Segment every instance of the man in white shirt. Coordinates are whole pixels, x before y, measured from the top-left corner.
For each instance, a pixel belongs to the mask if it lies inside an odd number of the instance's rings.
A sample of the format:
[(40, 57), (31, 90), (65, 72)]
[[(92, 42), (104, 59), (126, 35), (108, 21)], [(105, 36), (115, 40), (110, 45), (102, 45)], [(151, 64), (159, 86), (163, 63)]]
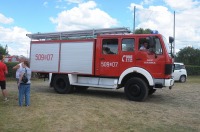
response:
[(18, 84), (19, 79), (19, 75), (22, 68), (23, 68), (23, 64), (26, 59), (25, 57), (20, 57), (19, 60), (20, 63), (13, 67), (13, 70), (16, 70), (16, 78)]
[(140, 50), (147, 50), (148, 44), (149, 43), (145, 42), (144, 43), (140, 48)]
[[(25, 57), (21, 56), (19, 59), (19, 61), (20, 63), (16, 65), (11, 69), (16, 70), (16, 76), (17, 84), (18, 86), (20, 76), (20, 72), (23, 68), (23, 64), (26, 59)], [(15, 99), (18, 100), (18, 98)], [(19, 85), (18, 88), (19, 90)]]

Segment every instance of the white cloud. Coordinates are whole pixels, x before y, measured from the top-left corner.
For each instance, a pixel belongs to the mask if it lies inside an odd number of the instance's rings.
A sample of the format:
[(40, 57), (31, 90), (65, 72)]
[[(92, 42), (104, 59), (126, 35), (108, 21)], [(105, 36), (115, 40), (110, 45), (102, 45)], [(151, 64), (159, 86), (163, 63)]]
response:
[(145, 5), (150, 4), (154, 2), (154, 0), (144, 0), (140, 3), (143, 5)]
[(19, 27), (5, 28), (0, 26), (0, 44), (3, 46), (7, 45), (8, 47), (9, 54), (14, 55), (22, 55), (27, 56), (27, 51), (29, 51), (30, 47), (30, 39), (25, 35), (29, 32), (28, 31), (24, 29)]
[[(153, 30), (157, 30), (161, 33), (165, 33), (163, 34), (168, 35), (174, 32), (172, 32), (173, 24), (173, 15), (166, 7), (162, 6), (149, 6), (148, 8), (144, 8), (144, 7), (140, 5), (139, 8), (136, 5), (136, 18), (139, 23), (137, 27), (135, 28), (149, 28)], [(134, 3), (133, 5), (132, 3), (130, 8), (132, 11)], [(171, 31), (170, 29), (171, 27)]]
[[(179, 1), (179, 2), (171, 0), (165, 0), (166, 3), (167, 1), (169, 6), (170, 4), (171, 8), (173, 8), (182, 9), (178, 11), (177, 11), (175, 15), (175, 37), (176, 51), (186, 46), (191, 45), (196, 48), (200, 48), (199, 43), (200, 45), (200, 27), (199, 25), (200, 21), (200, 17), (198, 17), (200, 12), (200, 4), (197, 2), (190, 0)], [(137, 6), (137, 4), (133, 3), (129, 7), (132, 12), (133, 10), (134, 5), (136, 5), (136, 18), (137, 22), (136, 25), (139, 25), (135, 28), (149, 28), (155, 30), (157, 30), (166, 37), (171, 36), (173, 36), (174, 13), (174, 12), (169, 10), (167, 7), (161, 6), (150, 6), (146, 8), (140, 4), (140, 5)]]
[(64, 0), (70, 4), (71, 3), (78, 3), (79, 4), (83, 2), (83, 0)]
[(46, 0), (43, 4), (44, 7), (47, 7), (48, 6), (48, 2)]
[(175, 3), (172, 2), (174, 1), (169, 0), (165, 0), (166, 3), (170, 6), (176, 10), (176, 32), (176, 47), (180, 49), (181, 48), (188, 46), (191, 46), (195, 48), (200, 48), (200, 27), (199, 25), (200, 21), (200, 17), (198, 17), (200, 12), (200, 2), (199, 2), (192, 0), (187, 0), (179, 1)]
[(139, 10), (145, 9), (144, 8), (142, 4), (131, 3), (129, 9), (132, 11), (134, 11), (134, 7), (135, 7)]
[(61, 31), (66, 30), (64, 31), (75, 30), (85, 29), (94, 28), (106, 28), (114, 26), (118, 25), (117, 24), (117, 20), (111, 17), (105, 12), (99, 9), (94, 1), (89, 1), (85, 3), (78, 4), (78, 6), (73, 8), (72, 9), (63, 11), (58, 14), (57, 18), (55, 18), (51, 17), (50, 19), (52, 23), (57, 24), (56, 29), (57, 31)]
[(8, 18), (4, 16), (4, 15), (0, 13), (0, 23), (6, 24), (10, 24), (11, 23), (15, 21), (11, 18)]
[(176, 10), (181, 10), (190, 9), (194, 8), (194, 7), (199, 5), (200, 3), (200, 2), (192, 0), (164, 0), (166, 4), (175, 9)]
[(56, 5), (55, 8), (58, 9), (66, 9), (66, 6)]
[[(28, 32), (28, 31), (20, 27), (14, 26), (16, 27), (11, 27), (7, 28), (2, 26), (0, 26), (0, 43), (3, 47), (7, 45), (8, 47), (9, 54), (14, 55), (22, 55), (27, 56), (27, 49), (29, 52), (30, 46), (30, 41), (28, 37), (26, 37), (26, 35)], [(10, 23), (14, 22), (13, 18), (8, 18), (6, 17), (2, 14), (0, 14), (0, 23), (6, 24), (10, 24)]]

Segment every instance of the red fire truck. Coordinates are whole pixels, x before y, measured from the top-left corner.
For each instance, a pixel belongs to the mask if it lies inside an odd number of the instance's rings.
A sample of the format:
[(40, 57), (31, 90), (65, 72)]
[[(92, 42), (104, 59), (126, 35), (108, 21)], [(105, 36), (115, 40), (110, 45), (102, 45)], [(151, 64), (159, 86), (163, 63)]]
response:
[[(45, 33), (27, 34), (27, 36), (31, 39), (30, 46), (30, 64), (32, 71), (43, 73), (51, 73), (50, 80), (50, 86), (54, 87), (55, 91), (62, 94), (65, 93), (70, 93), (76, 90), (85, 90), (89, 87), (109, 89), (115, 89), (124, 88), (125, 95), (129, 100), (138, 101), (144, 101), (147, 97), (155, 92), (157, 88), (169, 87), (170, 89), (173, 85), (174, 81), (171, 76), (173, 68), (173, 59), (169, 44), (161, 34), (132, 34), (128, 28), (109, 28), (105, 29), (100, 29), (86, 30), (62, 32)], [(169, 36), (169, 40), (172, 46), (173, 38)], [(147, 43), (146, 49), (142, 48), (143, 43)]]

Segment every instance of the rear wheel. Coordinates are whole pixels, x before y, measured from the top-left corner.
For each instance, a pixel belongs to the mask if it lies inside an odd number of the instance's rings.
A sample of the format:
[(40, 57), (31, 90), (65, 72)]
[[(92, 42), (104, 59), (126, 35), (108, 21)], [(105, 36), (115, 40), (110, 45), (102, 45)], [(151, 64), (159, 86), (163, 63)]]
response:
[(146, 83), (145, 82), (145, 81), (139, 78), (133, 78), (129, 79), (125, 85), (124, 89), (126, 97), (130, 100), (135, 101), (143, 101), (147, 98), (149, 90)]
[(186, 76), (185, 75), (181, 75), (180, 79), (178, 80), (182, 83), (186, 82)]
[(66, 75), (57, 75), (54, 77), (53, 86), (55, 91), (61, 94), (70, 93), (73, 91), (73, 87), (70, 85), (68, 76)]

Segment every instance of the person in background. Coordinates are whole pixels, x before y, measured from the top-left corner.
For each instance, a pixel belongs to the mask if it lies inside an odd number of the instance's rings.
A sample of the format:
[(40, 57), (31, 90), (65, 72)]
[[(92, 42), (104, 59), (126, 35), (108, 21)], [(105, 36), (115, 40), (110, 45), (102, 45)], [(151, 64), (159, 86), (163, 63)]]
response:
[(8, 74), (7, 66), (5, 65), (3, 55), (0, 54), (0, 85), (2, 92), (3, 97), (4, 95), (4, 100), (5, 102), (9, 101), (7, 97), (8, 95), (6, 88), (6, 78), (5, 74)]
[(109, 49), (111, 48), (105, 47), (103, 47), (103, 54), (115, 54)]
[(148, 46), (148, 43), (146, 42), (144, 42), (140, 48), (140, 50), (147, 50)]
[(19, 72), (21, 71), (22, 67), (23, 64), (26, 59), (24, 58), (26, 57), (20, 57), (19, 60), (20, 63), (14, 66), (13, 69), (14, 70), (16, 70), (16, 77), (17, 83), (18, 85), (19, 77)]
[[(19, 79), (18, 83), (19, 93), (18, 99), (19, 103), (19, 106), (22, 106), (23, 104), (23, 100), (25, 96), (25, 106), (30, 106), (30, 90), (31, 80), (30, 82), (31, 76), (31, 69), (29, 67), (29, 63), (28, 61), (24, 61), (23, 66), (22, 64), (22, 68), (19, 72)], [(28, 82), (27, 83), (23, 83), (22, 80), (22, 78), (24, 74), (26, 74), (28, 79)]]
[[(19, 78), (19, 73), (22, 69), (23, 67), (22, 66), (24, 62), (26, 59), (25, 57), (21, 56), (20, 55), (19, 60), (20, 63), (16, 65), (11, 69), (16, 70), (16, 78), (17, 84), (18, 86)], [(16, 99), (17, 100), (18, 100), (17, 96)], [(19, 90), (19, 87), (18, 88)]]

